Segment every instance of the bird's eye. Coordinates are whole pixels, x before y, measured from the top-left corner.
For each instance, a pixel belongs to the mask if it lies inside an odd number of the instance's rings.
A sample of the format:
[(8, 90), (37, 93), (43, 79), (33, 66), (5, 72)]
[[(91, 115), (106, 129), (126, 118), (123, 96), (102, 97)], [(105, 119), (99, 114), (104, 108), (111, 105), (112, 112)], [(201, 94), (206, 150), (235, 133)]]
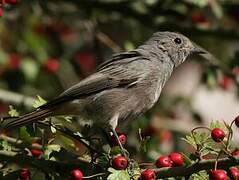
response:
[(176, 44), (181, 44), (182, 42), (183, 41), (179, 38), (175, 38), (174, 41)]

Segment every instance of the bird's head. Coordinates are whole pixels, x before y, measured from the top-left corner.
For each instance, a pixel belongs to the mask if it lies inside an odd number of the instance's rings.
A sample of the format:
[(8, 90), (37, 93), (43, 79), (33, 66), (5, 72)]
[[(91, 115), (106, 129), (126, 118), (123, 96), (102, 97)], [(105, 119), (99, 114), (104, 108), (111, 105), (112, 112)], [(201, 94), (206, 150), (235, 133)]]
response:
[(205, 53), (205, 51), (189, 39), (183, 35), (178, 33), (172, 32), (157, 32), (153, 34), (153, 36), (145, 43), (146, 47), (151, 48), (151, 51), (156, 51), (155, 53), (160, 52), (158, 53), (163, 53), (168, 56), (170, 60), (174, 63), (174, 66), (177, 66), (184, 62), (189, 55), (194, 54), (200, 54)]

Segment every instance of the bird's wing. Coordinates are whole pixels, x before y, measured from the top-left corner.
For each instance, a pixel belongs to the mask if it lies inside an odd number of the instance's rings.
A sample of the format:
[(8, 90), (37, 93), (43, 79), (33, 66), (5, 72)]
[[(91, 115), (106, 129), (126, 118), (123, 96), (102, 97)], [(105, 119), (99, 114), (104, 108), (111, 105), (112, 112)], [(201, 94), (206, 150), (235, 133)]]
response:
[[(140, 57), (135, 55), (131, 55), (127, 56), (125, 52), (122, 56), (122, 54), (115, 59), (113, 60), (108, 61), (101, 66), (96, 73), (83, 80), (77, 84), (71, 87), (65, 91), (59, 96), (46, 104), (43, 105), (38, 108), (43, 109), (51, 107), (62, 103), (72, 101), (72, 100), (87, 97), (105, 90), (115, 88), (121, 88), (128, 87), (132, 84), (136, 83), (139, 77), (140, 77), (138, 74), (130, 72), (131, 71), (120, 64), (125, 60), (126, 57), (129, 61), (134, 61), (138, 59)], [(121, 60), (122, 62), (119, 61)]]
[(129, 63), (131, 59), (131, 61), (137, 60), (138, 57), (142, 57), (141, 56), (137, 51), (128, 51), (130, 52), (126, 52), (114, 55), (112, 58), (104, 62), (98, 67), (98, 71), (101, 71), (117, 64), (117, 65), (127, 63)]

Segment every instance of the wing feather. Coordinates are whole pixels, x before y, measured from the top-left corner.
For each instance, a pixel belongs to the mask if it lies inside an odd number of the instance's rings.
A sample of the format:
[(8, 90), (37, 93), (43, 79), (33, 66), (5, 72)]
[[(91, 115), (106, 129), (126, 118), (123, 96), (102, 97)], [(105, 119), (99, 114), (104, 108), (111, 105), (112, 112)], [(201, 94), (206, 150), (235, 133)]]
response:
[[(110, 60), (102, 64), (98, 71), (92, 75), (73, 86), (68, 89), (65, 91), (59, 96), (46, 104), (43, 105), (38, 108), (43, 109), (44, 109), (66, 102), (71, 101), (75, 99), (81, 99), (108, 89), (117, 88), (124, 88), (136, 83), (140, 76), (136, 73), (132, 73), (129, 69), (125, 68), (126, 67), (121, 65), (124, 63), (137, 60), (141, 56), (135, 52), (128, 52), (130, 53), (126, 53), (120, 54), (114, 57)], [(127, 58), (127, 61), (123, 61), (126, 60)]]

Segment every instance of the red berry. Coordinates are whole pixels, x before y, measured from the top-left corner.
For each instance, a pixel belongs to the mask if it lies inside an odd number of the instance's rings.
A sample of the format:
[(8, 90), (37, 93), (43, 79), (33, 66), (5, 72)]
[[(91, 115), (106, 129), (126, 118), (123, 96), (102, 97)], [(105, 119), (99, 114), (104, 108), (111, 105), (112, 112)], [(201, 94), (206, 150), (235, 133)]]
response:
[(237, 167), (231, 167), (229, 170), (229, 175), (232, 180), (239, 180), (239, 171)]
[(225, 90), (228, 90), (232, 87), (233, 83), (233, 79), (229, 77), (225, 76), (224, 76), (220, 82), (219, 81), (219, 85)]
[(157, 159), (156, 163), (155, 163), (158, 168), (165, 167), (171, 167), (173, 162), (172, 161), (168, 156), (161, 156)]
[(209, 174), (209, 179), (212, 180), (227, 180), (228, 178), (227, 179), (227, 175), (226, 171), (219, 169), (217, 170), (211, 170)]
[(58, 60), (53, 58), (49, 59), (48, 59), (44, 65), (44, 66), (47, 71), (47, 72), (51, 73), (55, 73), (59, 70), (60, 64)]
[(17, 4), (18, 0), (5, 0), (5, 3), (10, 4)]
[(222, 129), (218, 128), (214, 128), (211, 132), (211, 136), (214, 141), (216, 142), (220, 142), (224, 139), (225, 135), (224, 131)]
[[(123, 146), (126, 144), (127, 139), (125, 135), (126, 134), (121, 133), (118, 133), (118, 136), (119, 140)], [(111, 140), (113, 145), (115, 146), (119, 145), (118, 144), (117, 138), (113, 135), (112, 134)]]
[(82, 180), (83, 178), (83, 174), (81, 170), (77, 169), (73, 169), (70, 174), (71, 174), (71, 180)]
[(232, 73), (237, 76), (239, 75), (239, 66), (237, 66), (233, 68)]
[(37, 149), (32, 149), (30, 150), (33, 156), (36, 157), (40, 157), (38, 156), (42, 155), (43, 152), (41, 150)]
[(30, 173), (28, 169), (27, 168), (23, 168), (22, 170), (21, 168), (20, 175), (20, 180), (30, 180)]
[(9, 67), (14, 70), (16, 70), (20, 68), (21, 58), (19, 55), (15, 54), (11, 54), (9, 57)]
[(156, 180), (156, 176), (154, 171), (150, 169), (147, 169), (145, 170), (141, 173), (140, 180)]
[(233, 156), (235, 156), (239, 157), (239, 150), (234, 150), (232, 153)]
[(184, 164), (184, 160), (182, 155), (180, 153), (174, 152), (170, 154), (169, 157), (171, 160), (173, 164), (171, 165), (176, 166), (182, 166)]
[(234, 121), (235, 121), (235, 125), (239, 128), (239, 116), (237, 116)]
[(4, 13), (3, 9), (4, 8), (0, 7), (0, 17), (2, 17)]
[(79, 52), (74, 55), (74, 59), (76, 63), (80, 65), (81, 71), (84, 73), (90, 73), (95, 70), (96, 64), (96, 59), (93, 53), (91, 52), (87, 52), (87, 51), (85, 52)]
[(202, 23), (207, 22), (207, 20), (205, 16), (201, 14), (193, 14), (192, 17), (191, 16), (193, 22), (198, 23)]
[(128, 164), (128, 160), (123, 156), (118, 156), (114, 158), (113, 157), (112, 166), (112, 167), (118, 170), (123, 170), (127, 168)]

